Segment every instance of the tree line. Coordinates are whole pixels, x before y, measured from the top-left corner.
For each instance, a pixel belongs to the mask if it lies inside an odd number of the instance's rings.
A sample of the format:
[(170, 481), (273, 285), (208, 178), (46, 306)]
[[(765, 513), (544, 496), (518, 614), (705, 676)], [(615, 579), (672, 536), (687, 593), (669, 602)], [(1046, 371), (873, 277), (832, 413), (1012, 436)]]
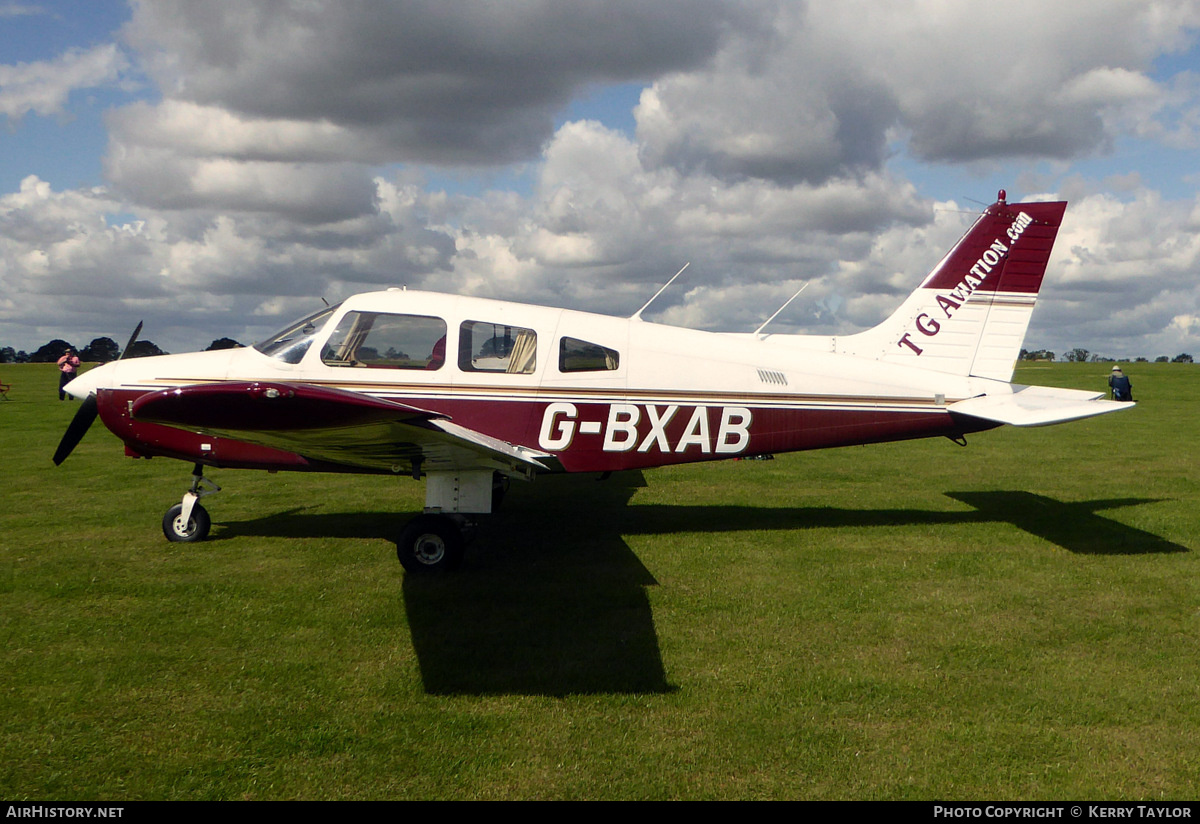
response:
[[(69, 349), (74, 350), (83, 362), (105, 363), (115, 360), (122, 355), (120, 347), (114, 340), (108, 337), (94, 338), (87, 346), (81, 348), (61, 339), (54, 339), (40, 347), (33, 354), (8, 346), (0, 347), (0, 363), (54, 363)], [(148, 340), (135, 340), (124, 357), (131, 358), (170, 354)], [(209, 351), (242, 347), (242, 344), (226, 336), (213, 341), (204, 351)]]
[[(1063, 361), (1079, 363), (1088, 362), (1105, 362), (1128, 361), (1143, 363), (1151, 362), (1147, 357), (1125, 358), (1115, 358), (1103, 356), (1083, 348), (1074, 348), (1063, 355)], [(1031, 350), (1021, 349), (1019, 359), (1026, 361), (1056, 361), (1056, 354), (1048, 350)], [(1154, 363), (1194, 363), (1193, 357), (1187, 353), (1182, 353), (1171, 358), (1165, 355), (1158, 356), (1154, 359)]]
[[(107, 363), (121, 356), (120, 346), (110, 337), (99, 337), (91, 341), (87, 346), (80, 348), (60, 339), (54, 339), (30, 354), (23, 350), (18, 351), (9, 346), (0, 347), (0, 363), (35, 363), (56, 362), (68, 348), (74, 349), (83, 362)], [(1102, 356), (1083, 348), (1074, 348), (1064, 354), (1062, 360), (1068, 362), (1112, 362), (1119, 359)], [(170, 354), (148, 340), (136, 340), (125, 357), (143, 357)], [(1025, 361), (1056, 361), (1056, 352), (1044, 349), (1034, 350), (1020, 349), (1019, 359)], [(211, 351), (242, 347), (241, 343), (227, 336), (212, 341), (204, 351)], [(1194, 363), (1193, 357), (1186, 352), (1170, 358), (1164, 354), (1153, 359), (1157, 363)], [(1145, 363), (1150, 361), (1145, 356), (1121, 360)]]

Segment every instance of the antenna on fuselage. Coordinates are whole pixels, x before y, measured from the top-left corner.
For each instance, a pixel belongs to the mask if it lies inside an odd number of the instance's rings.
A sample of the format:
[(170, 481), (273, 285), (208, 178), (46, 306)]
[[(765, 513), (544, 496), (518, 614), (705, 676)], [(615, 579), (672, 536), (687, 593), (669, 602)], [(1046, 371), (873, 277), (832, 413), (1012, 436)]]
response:
[(794, 299), (800, 295), (809, 284), (809, 282), (805, 282), (795, 294), (790, 298), (774, 313), (755, 330), (754, 335), (756, 336), (790, 304)]
[(667, 289), (690, 265), (689, 261), (665, 284), (636, 312), (630, 318), (630, 320), (642, 320), (641, 315), (661, 293)]

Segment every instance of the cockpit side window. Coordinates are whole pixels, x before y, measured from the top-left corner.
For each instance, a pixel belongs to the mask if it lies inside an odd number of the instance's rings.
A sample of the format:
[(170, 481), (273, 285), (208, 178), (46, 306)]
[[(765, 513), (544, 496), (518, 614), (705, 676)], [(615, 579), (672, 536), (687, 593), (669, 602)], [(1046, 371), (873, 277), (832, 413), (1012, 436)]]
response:
[(573, 372), (616, 371), (619, 366), (619, 353), (615, 350), (600, 345), (569, 337), (563, 337), (560, 342), (559, 357), (559, 371), (566, 373)]
[(425, 370), (438, 370), (445, 362), (447, 324), (439, 317), (368, 312), (349, 312), (341, 320), (321, 352), (322, 361), (329, 366)]
[(532, 374), (536, 368), (537, 334), (532, 329), (491, 322), (466, 321), (460, 326), (459, 349), (459, 366), (465, 372), (496, 372), (514, 374)]
[(337, 309), (338, 304), (318, 311), (298, 320), (254, 346), (257, 351), (290, 364), (298, 364), (312, 344), (314, 337), (322, 328), (325, 322)]

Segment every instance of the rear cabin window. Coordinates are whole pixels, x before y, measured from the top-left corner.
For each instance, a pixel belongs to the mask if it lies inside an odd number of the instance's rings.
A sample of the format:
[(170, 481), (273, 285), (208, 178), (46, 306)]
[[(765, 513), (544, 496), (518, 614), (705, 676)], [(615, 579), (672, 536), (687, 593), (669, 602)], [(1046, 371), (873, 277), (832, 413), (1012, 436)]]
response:
[(428, 316), (364, 312), (349, 312), (341, 320), (322, 351), (322, 361), (330, 366), (425, 370), (437, 370), (444, 364), (445, 357), (447, 324), (440, 318)]
[(460, 327), (459, 348), (459, 366), (465, 372), (494, 372), (514, 374), (532, 374), (536, 368), (536, 332), (531, 329), (503, 324), (477, 321), (464, 321)]
[(614, 371), (619, 367), (619, 353), (615, 350), (585, 341), (564, 336), (560, 341), (559, 358), (559, 370), (564, 373), (575, 372)]

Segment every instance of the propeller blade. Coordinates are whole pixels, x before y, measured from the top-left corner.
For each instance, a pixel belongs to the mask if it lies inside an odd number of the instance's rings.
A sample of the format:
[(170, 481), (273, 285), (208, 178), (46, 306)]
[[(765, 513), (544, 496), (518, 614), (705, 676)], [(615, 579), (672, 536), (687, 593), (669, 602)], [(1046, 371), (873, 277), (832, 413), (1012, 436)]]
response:
[(94, 421), (98, 414), (97, 397), (93, 394), (84, 399), (64, 434), (53, 457), (54, 465), (60, 465), (69, 455), (81, 440)]
[[(54, 465), (60, 465), (69, 456), (84, 436), (98, 415), (98, 405), (95, 393), (88, 395), (83, 401), (66, 430), (59, 444), (53, 457)], [(118, 361), (124, 358), (137, 340), (142, 329), (144, 321), (139, 321), (128, 341), (125, 348), (119, 353)]]
[(143, 321), (139, 321), (126, 346), (118, 357), (118, 360), (122, 359), (126, 356), (138, 337), (143, 326)]

